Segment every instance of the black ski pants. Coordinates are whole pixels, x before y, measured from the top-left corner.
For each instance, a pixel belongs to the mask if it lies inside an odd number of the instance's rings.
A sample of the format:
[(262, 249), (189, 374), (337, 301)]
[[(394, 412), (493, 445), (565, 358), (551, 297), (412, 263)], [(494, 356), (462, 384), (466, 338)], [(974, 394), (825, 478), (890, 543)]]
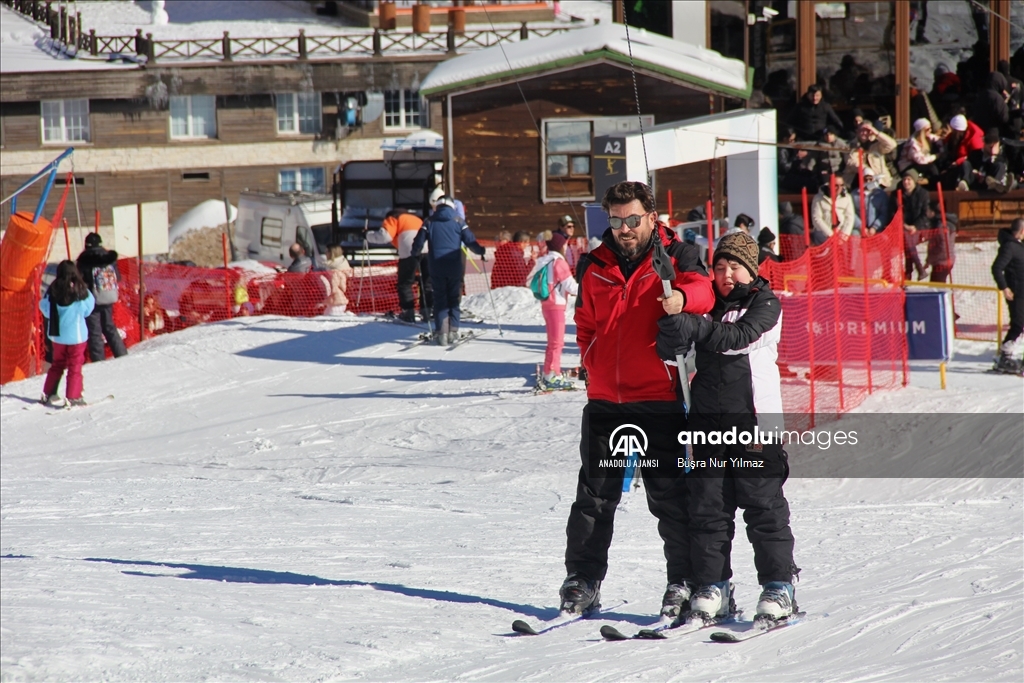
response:
[(91, 362), (103, 361), (105, 357), (104, 342), (104, 337), (115, 358), (128, 354), (126, 348), (113, 320), (112, 305), (96, 305), (93, 311), (86, 319), (88, 334), (88, 350)]
[(1014, 300), (1007, 302), (1009, 310), (1009, 326), (1006, 334), (1003, 340), (1003, 344), (1016, 341), (1024, 332), (1024, 287), (1020, 283), (1016, 283), (1012, 290), (1014, 294)]
[[(762, 452), (752, 452), (742, 445), (694, 445), (693, 459), (710, 463), (712, 458), (728, 463), (722, 468), (696, 468), (687, 477), (689, 528), (693, 582), (704, 585), (726, 581), (732, 577), (731, 560), (732, 541), (735, 535), (735, 515), (737, 508), (742, 508), (748, 539), (753, 546), (755, 566), (760, 586), (771, 581), (791, 583), (797, 570), (794, 561), (794, 538), (789, 524), (790, 510), (781, 488), (789, 473), (786, 454), (778, 444), (763, 445)], [(732, 467), (729, 458), (763, 462), (763, 468), (749, 467)], [(701, 429), (691, 423), (691, 429)]]
[[(582, 464), (578, 480), (576, 499), (571, 508), (566, 530), (567, 540), (565, 563), (567, 573), (579, 572), (591, 580), (604, 580), (607, 571), (609, 547), (612, 541), (614, 514), (622, 495), (623, 476), (621, 471), (615, 476), (591, 476), (591, 462), (596, 457), (610, 457), (610, 449), (606, 438), (591, 438), (590, 434), (603, 432), (599, 427), (591, 431), (591, 421), (598, 422), (613, 415), (663, 413), (667, 422), (681, 429), (685, 423), (685, 416), (679, 402), (648, 402), (620, 404), (592, 400), (583, 408), (581, 450)], [(649, 510), (658, 520), (658, 531), (664, 543), (668, 583), (678, 583), (690, 576), (690, 550), (687, 529), (686, 504), (686, 487), (683, 477), (646, 476), (645, 470), (640, 469)], [(666, 458), (673, 462), (684, 455), (680, 445), (669, 452), (660, 452), (652, 447), (645, 455), (650, 458)]]
[(447, 324), (450, 332), (458, 331), (460, 325), (461, 313), (460, 307), (463, 282), (463, 273), (438, 272), (436, 268), (431, 271), (433, 304), (433, 311), (435, 323), (435, 330), (443, 330)]
[(431, 309), (432, 301), (432, 288), (427, 255), (423, 254), (417, 257), (413, 255), (399, 260), (397, 268), (397, 291), (401, 311), (414, 310), (415, 304), (414, 286), (421, 276), (420, 311), (424, 316), (428, 315)]

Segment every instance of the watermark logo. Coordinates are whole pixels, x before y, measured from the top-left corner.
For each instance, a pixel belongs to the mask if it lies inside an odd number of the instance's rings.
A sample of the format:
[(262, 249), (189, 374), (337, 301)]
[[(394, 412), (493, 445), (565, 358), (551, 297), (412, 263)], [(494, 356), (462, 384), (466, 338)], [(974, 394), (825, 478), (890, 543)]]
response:
[(622, 424), (615, 429), (609, 437), (608, 443), (612, 458), (618, 456), (627, 458), (634, 457), (644, 457), (648, 449), (648, 438), (644, 430), (633, 424)]

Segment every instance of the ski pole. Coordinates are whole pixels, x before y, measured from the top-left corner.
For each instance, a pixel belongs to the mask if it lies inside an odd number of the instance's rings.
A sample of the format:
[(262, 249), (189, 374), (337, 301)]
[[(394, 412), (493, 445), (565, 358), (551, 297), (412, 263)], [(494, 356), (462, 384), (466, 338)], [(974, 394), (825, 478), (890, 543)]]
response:
[(628, 493), (631, 489), (633, 480), (635, 476), (635, 472), (638, 464), (638, 457), (636, 451), (630, 450), (624, 472), (622, 487), (622, 493)]
[[(655, 238), (655, 247), (652, 254), (652, 266), (662, 281), (663, 289), (663, 296), (668, 299), (672, 294), (672, 283), (676, 275), (675, 270), (660, 240)], [(691, 402), (690, 387), (685, 362), (685, 354), (676, 356), (681, 389), (684, 403), (684, 410), (688, 413)]]
[(417, 270), (420, 286), (420, 301), (424, 309), (422, 313), (427, 322), (429, 331), (432, 337), (434, 333), (432, 321), (432, 310), (426, 310), (426, 293), (425, 284), (422, 269), (418, 263), (417, 265)]
[[(675, 270), (660, 240), (656, 238), (655, 245), (652, 255), (652, 266), (662, 281), (663, 289), (663, 297), (668, 298), (672, 293), (671, 283), (675, 278)], [(685, 354), (676, 355), (676, 360), (683, 400), (684, 415), (688, 416), (691, 398), (688, 374), (686, 367)], [(684, 458), (688, 459), (688, 450), (684, 445)], [(690, 470), (689, 466), (684, 466), (684, 473), (688, 474)]]
[(500, 323), (500, 318), (493, 298), (493, 294), (485, 271), (481, 270), (479, 266), (476, 265), (474, 260), (469, 255), (467, 248), (463, 244), (462, 249), (467, 258), (477, 271), (483, 275), (485, 279), (485, 283), (495, 317), (497, 328), (499, 332), (499, 336), (503, 338), (503, 332)]

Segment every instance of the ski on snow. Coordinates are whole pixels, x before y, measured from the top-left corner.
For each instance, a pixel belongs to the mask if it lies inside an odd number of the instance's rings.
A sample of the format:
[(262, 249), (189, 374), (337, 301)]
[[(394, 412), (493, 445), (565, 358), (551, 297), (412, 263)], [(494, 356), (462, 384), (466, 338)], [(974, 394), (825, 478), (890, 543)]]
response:
[(589, 617), (594, 615), (611, 611), (621, 607), (627, 603), (623, 601), (608, 607), (600, 607), (578, 614), (565, 612), (561, 612), (554, 618), (539, 623), (536, 628), (524, 620), (515, 620), (512, 624), (513, 631), (521, 635), (540, 635), (560, 627)]
[[(472, 331), (459, 336), (453, 343), (444, 346), (447, 351), (450, 351), (469, 341), (480, 337), (486, 333), (486, 331)], [(420, 346), (434, 344), (434, 339), (429, 333), (421, 333), (416, 340), (404, 347), (401, 351), (407, 351)]]
[(648, 628), (642, 629), (632, 636), (624, 634), (613, 626), (609, 625), (602, 626), (600, 632), (603, 638), (609, 641), (636, 640), (658, 640), (674, 638), (715, 626), (733, 623), (737, 621), (743, 611), (737, 611), (726, 615), (710, 617), (702, 614), (690, 613), (683, 621), (662, 619)]
[(467, 342), (480, 337), (486, 333), (485, 329), (480, 331), (472, 331), (461, 335), (452, 343), (448, 344), (447, 349), (450, 351)]
[(783, 619), (772, 619), (768, 617), (756, 617), (750, 629), (745, 631), (733, 632), (722, 631), (712, 633), (710, 638), (713, 642), (726, 643), (733, 643), (742, 642), (761, 635), (800, 623), (805, 615), (805, 612), (797, 612)]
[(378, 316), (380, 317), (375, 316), (375, 319), (382, 322), (387, 322), (414, 328), (420, 330), (424, 330), (428, 329), (427, 325), (416, 322), (412, 322), (400, 319), (398, 316), (390, 315)]
[(48, 414), (53, 414), (70, 410), (78, 410), (91, 407), (114, 399), (114, 395), (112, 394), (88, 402), (84, 405), (78, 406), (73, 406), (65, 399), (63, 403), (55, 405), (51, 404), (44, 404), (38, 403), (34, 405), (25, 406), (24, 410), (29, 410), (37, 407), (48, 409)]

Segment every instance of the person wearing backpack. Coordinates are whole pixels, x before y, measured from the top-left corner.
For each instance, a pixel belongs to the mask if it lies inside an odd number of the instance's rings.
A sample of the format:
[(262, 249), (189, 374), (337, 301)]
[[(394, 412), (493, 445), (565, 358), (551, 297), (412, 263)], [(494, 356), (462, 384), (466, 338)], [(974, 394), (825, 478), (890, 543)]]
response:
[(86, 405), (82, 396), (83, 384), (82, 367), (85, 361), (88, 333), (86, 319), (94, 309), (95, 300), (74, 263), (67, 259), (58, 265), (56, 278), (38, 305), (46, 321), (46, 336), (52, 343), (53, 350), (52, 363), (47, 373), (40, 402), (46, 405), (61, 406), (57, 389), (66, 369), (68, 373), (66, 393), (67, 402), (73, 406)]
[(115, 358), (127, 355), (127, 350), (113, 320), (113, 304), (119, 300), (118, 283), (120, 278), (116, 263), (118, 259), (118, 252), (102, 248), (102, 239), (98, 233), (91, 233), (85, 237), (85, 248), (77, 260), (77, 267), (83, 280), (95, 299), (95, 306), (86, 319), (88, 331), (88, 356), (93, 363), (105, 359), (104, 340)]
[(564, 347), (565, 327), (565, 314), (568, 297), (577, 295), (578, 285), (563, 254), (567, 240), (563, 233), (557, 232), (553, 234), (548, 232), (546, 236), (547, 253), (539, 259), (527, 277), (527, 281), (536, 299), (540, 300), (547, 333), (547, 340), (543, 373), (538, 379), (537, 388), (545, 391), (571, 389), (573, 384), (561, 376), (561, 355)]

